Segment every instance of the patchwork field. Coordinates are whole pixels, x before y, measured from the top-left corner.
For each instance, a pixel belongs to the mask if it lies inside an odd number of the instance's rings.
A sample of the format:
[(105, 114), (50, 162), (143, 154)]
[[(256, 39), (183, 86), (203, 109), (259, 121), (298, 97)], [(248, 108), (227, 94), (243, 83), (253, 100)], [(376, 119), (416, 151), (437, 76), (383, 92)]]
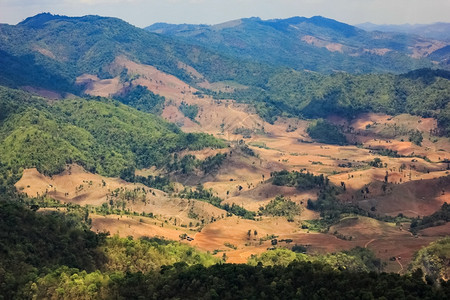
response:
[[(35, 169), (27, 169), (16, 186), (18, 190), (32, 196), (47, 196), (63, 202), (96, 207), (121, 205), (128, 214), (101, 215), (93, 207), (91, 214), (93, 230), (126, 236), (157, 236), (177, 240), (185, 233), (194, 240), (183, 241), (221, 257), (225, 254), (228, 262), (243, 263), (253, 254), (258, 254), (272, 247), (272, 240), (277, 239), (277, 247), (290, 247), (296, 244), (306, 246), (309, 253), (333, 252), (358, 246), (370, 248), (385, 262), (389, 271), (403, 272), (415, 251), (435, 240), (450, 233), (448, 224), (423, 230), (416, 236), (409, 233), (409, 223), (395, 224), (359, 216), (349, 216), (331, 227), (326, 234), (302, 228), (303, 221), (320, 219), (320, 213), (307, 209), (307, 200), (316, 201), (319, 189), (301, 190), (294, 187), (272, 185), (271, 173), (283, 170), (303, 170), (317, 175), (324, 174), (335, 186), (346, 187), (338, 197), (341, 202), (353, 204), (380, 217), (402, 215), (408, 217), (426, 216), (436, 212), (445, 202), (450, 203), (450, 179), (449, 174), (450, 140), (433, 135), (437, 125), (435, 119), (406, 115), (392, 116), (380, 114), (363, 114), (350, 121), (331, 116), (328, 121), (342, 127), (350, 144), (345, 146), (331, 145), (314, 142), (307, 133), (309, 120), (281, 118), (273, 124), (266, 123), (247, 105), (231, 100), (215, 100), (173, 76), (162, 72), (153, 67), (135, 63), (123, 57), (118, 57), (111, 66), (111, 70), (126, 68), (129, 76), (135, 78), (128, 84), (145, 86), (154, 93), (165, 97), (166, 101), (162, 115), (165, 119), (178, 125), (186, 132), (205, 132), (225, 140), (230, 146), (224, 149), (206, 149), (199, 151), (183, 151), (179, 156), (190, 154), (202, 160), (220, 153), (226, 153), (227, 157), (219, 169), (204, 173), (198, 172), (189, 174), (169, 173), (161, 169), (139, 170), (135, 173), (142, 176), (155, 175), (168, 175), (176, 184), (176, 192), (170, 193), (114, 178), (108, 178), (86, 172), (81, 166), (69, 165), (66, 171), (50, 178), (42, 175)], [(222, 204), (235, 204), (256, 213), (278, 195), (283, 195), (300, 206), (302, 212), (289, 222), (287, 218), (265, 216), (250, 220), (227, 215), (226, 211), (205, 202), (179, 198), (175, 193), (185, 188), (193, 188), (199, 183), (222, 199)], [(118, 79), (101, 80), (95, 76), (86, 74), (78, 78), (78, 82), (84, 85), (89, 95), (110, 96), (120, 93), (127, 86)], [(178, 108), (183, 103), (198, 106), (198, 113), (194, 120), (187, 118)], [(408, 140), (410, 133), (416, 130), (422, 132), (424, 138), (420, 146)], [(242, 86), (230, 86), (227, 82), (214, 86), (215, 89), (246, 88)], [(190, 67), (189, 71), (203, 81), (201, 74)], [(123, 195), (133, 191), (133, 198), (123, 200)], [(212, 88), (211, 84), (205, 81), (199, 85)]]

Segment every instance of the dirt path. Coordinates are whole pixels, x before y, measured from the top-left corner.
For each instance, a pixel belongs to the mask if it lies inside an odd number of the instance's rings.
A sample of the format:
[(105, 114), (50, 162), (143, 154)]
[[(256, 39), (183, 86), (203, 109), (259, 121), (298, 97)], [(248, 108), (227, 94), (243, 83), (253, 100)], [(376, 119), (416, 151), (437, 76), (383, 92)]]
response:
[(364, 247), (365, 248), (367, 248), (369, 245), (370, 244), (376, 240), (374, 239), (372, 239), (366, 243)]
[(398, 274), (401, 274), (403, 270), (404, 269), (402, 264), (398, 258), (396, 260), (400, 266), (401, 267), (399, 271), (398, 270)]
[(184, 222), (184, 218), (180, 215), (183, 213), (187, 210), (190, 205), (189, 202), (186, 205), (186, 207), (178, 213), (175, 217), (180, 219), (183, 224)]

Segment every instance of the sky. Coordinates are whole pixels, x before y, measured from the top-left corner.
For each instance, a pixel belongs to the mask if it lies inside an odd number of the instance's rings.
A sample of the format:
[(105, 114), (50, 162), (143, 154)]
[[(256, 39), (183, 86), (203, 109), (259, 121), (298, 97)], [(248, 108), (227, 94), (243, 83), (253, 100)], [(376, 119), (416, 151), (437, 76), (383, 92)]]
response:
[(235, 19), (250, 17), (259, 17), (263, 19), (286, 18), (294, 16), (300, 16), (309, 17), (319, 15), (350, 24), (357, 24), (367, 22), (379, 24), (425, 24), (437, 22), (450, 22), (450, 0), (444, 0), (0, 0), (0, 23), (16, 24), (26, 18), (42, 12), (72, 16), (80, 16), (90, 14), (120, 18), (138, 27), (145, 27), (157, 22), (204, 24), (216, 24)]

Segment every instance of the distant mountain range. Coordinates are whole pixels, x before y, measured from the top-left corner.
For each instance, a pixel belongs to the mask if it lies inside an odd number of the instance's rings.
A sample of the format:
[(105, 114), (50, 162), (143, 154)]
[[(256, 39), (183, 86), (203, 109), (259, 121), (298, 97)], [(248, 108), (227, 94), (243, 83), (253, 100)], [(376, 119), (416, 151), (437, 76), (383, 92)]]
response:
[[(112, 79), (123, 85), (145, 75), (131, 72), (116, 60), (124, 59), (144, 67), (151, 66), (164, 73), (169, 74), (207, 94), (220, 98), (233, 99), (253, 105), (259, 115), (269, 122), (274, 122), (279, 115), (315, 117), (324, 117), (330, 113), (352, 116), (362, 112), (373, 111), (395, 114), (404, 112), (439, 117), (439, 124), (445, 134), (450, 134), (448, 111), (448, 71), (430, 69), (449, 69), (450, 47), (448, 43), (400, 33), (368, 32), (353, 26), (321, 17), (306, 18), (298, 17), (282, 20), (243, 19), (212, 26), (204, 25), (185, 25), (155, 24), (145, 30), (133, 26), (119, 19), (96, 16), (70, 17), (47, 14), (41, 14), (25, 20), (17, 25), (0, 25), (0, 85), (30, 90), (37, 88), (63, 93), (84, 94), (86, 86), (77, 82), (77, 78)], [(144, 89), (137, 87), (138, 102), (143, 97), (153, 104), (144, 103), (139, 107), (155, 112), (163, 100)], [(106, 95), (114, 95), (119, 100), (128, 103), (127, 93), (133, 93), (134, 89), (119, 88)], [(231, 92), (224, 92), (213, 87), (213, 83), (237, 87)], [(406, 73), (424, 67), (429, 69), (400, 76), (379, 73)], [(360, 74), (377, 73), (369, 76)]]
[(423, 67), (430, 67), (437, 64), (448, 69), (448, 55), (436, 51), (447, 47), (449, 43), (401, 33), (368, 32), (357, 27), (322, 17), (317, 16), (312, 18), (296, 17), (285, 19), (263, 20), (256, 18), (240, 19), (216, 25), (196, 25), (184, 24), (178, 25), (158, 23), (145, 28), (149, 31), (167, 36), (177, 37), (185, 42), (202, 46), (221, 53), (245, 59), (253, 60), (279, 66), (285, 66), (299, 70), (309, 70), (327, 73), (339, 71), (351, 73), (386, 72), (403, 72)]
[(123, 55), (136, 62), (153, 66), (164, 72), (174, 75), (184, 81), (192, 82), (196, 79), (182, 66), (187, 65), (194, 68), (210, 81), (217, 81), (237, 77), (242, 78), (245, 84), (245, 78), (249, 78), (248, 73), (250, 69), (253, 74), (257, 75), (262, 71), (266, 72), (271, 69), (254, 63), (246, 63), (233, 58), (223, 56), (199, 46), (195, 46), (185, 43), (135, 27), (119, 19), (96, 16), (72, 17), (61, 16), (45, 13), (28, 18), (15, 26), (0, 24), (0, 84), (14, 87), (27, 85), (43, 87), (49, 89), (76, 93), (80, 92), (75, 85), (76, 77), (85, 73), (94, 74), (102, 78), (111, 78), (117, 76), (120, 71), (111, 69), (111, 63), (119, 56)]
[(260, 86), (269, 79), (276, 70), (284, 67), (300, 70), (310, 70), (323, 73), (345, 72), (354, 74), (373, 73), (401, 73), (424, 67), (449, 69), (450, 49), (449, 43), (398, 33), (367, 32), (359, 28), (322, 17), (305, 18), (301, 17), (265, 21), (258, 18), (241, 19), (217, 25), (174, 25), (158, 23), (151, 26), (146, 30), (135, 27), (119, 19), (98, 16), (68, 17), (45, 13), (31, 17), (16, 25), (0, 24), (0, 84), (14, 87), (23, 86), (35, 86), (78, 94), (81, 90), (75, 84), (76, 78), (84, 73), (93, 74), (101, 78), (112, 78), (122, 71), (110, 67), (112, 63), (120, 54), (138, 63), (153, 66), (164, 72), (171, 74), (188, 83), (194, 84), (200, 80), (186, 66), (193, 68), (205, 79), (211, 82), (231, 80), (250, 86)]
[(441, 40), (449, 42), (450, 40), (450, 23), (445, 23), (441, 22), (430, 24), (413, 24), (415, 25), (407, 24), (397, 25), (387, 24), (379, 25), (368, 22), (360, 24), (356, 25), (356, 27), (369, 31), (395, 32), (418, 35), (424, 37), (424, 38)]

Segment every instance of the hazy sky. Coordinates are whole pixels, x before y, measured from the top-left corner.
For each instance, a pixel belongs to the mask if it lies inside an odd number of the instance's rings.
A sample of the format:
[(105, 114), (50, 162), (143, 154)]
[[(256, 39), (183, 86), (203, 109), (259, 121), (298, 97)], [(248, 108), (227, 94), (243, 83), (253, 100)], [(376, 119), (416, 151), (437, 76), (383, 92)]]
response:
[(215, 24), (238, 18), (257, 16), (264, 19), (283, 18), (294, 16), (309, 16), (319, 15), (352, 24), (367, 22), (386, 24), (450, 22), (450, 0), (445, 0), (0, 0), (0, 23), (16, 24), (27, 17), (43, 12), (73, 16), (79, 16), (89, 14), (118, 17), (138, 27), (144, 27), (157, 22), (207, 24)]

